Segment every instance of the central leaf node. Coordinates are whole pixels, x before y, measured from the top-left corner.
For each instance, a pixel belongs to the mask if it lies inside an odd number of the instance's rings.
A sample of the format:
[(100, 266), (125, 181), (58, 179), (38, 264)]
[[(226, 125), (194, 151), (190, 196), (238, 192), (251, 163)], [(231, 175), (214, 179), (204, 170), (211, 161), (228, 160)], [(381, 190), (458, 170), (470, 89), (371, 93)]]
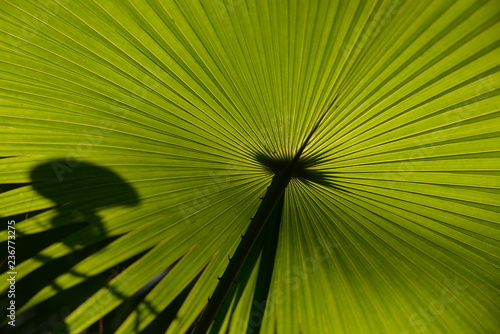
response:
[[(332, 176), (328, 177), (319, 167), (320, 159), (313, 156), (309, 156), (307, 157), (301, 157), (295, 164), (291, 172), (291, 177), (307, 182), (312, 182), (332, 187)], [(275, 157), (262, 153), (256, 153), (254, 156), (257, 161), (268, 171), (274, 174), (284, 170), (292, 164), (293, 156)]]
[[(263, 154), (256, 155), (256, 160), (260, 162), (267, 170), (275, 174), (279, 172), (284, 170), (292, 164), (293, 157), (290, 156), (286, 157), (281, 157), (279, 158), (267, 156)], [(307, 168), (311, 166), (303, 159), (299, 159), (295, 164), (291, 172), (291, 176), (294, 178), (307, 178)]]

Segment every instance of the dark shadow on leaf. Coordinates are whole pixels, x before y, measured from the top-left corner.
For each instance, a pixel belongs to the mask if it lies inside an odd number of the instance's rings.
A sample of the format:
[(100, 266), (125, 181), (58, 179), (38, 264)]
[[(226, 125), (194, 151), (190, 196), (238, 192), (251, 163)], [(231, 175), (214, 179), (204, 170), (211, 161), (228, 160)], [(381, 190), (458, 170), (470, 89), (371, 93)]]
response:
[[(87, 162), (59, 159), (46, 162), (35, 167), (31, 172), (32, 187), (41, 195), (54, 203), (53, 210), (57, 210), (57, 214), (49, 221), (53, 228), (47, 231), (24, 236), (31, 241), (28, 253), (22, 258), (32, 258), (42, 263), (41, 267), (20, 280), (18, 287), (34, 285), (37, 290), (50, 285), (58, 294), (21, 314), (19, 321), (24, 317), (29, 323), (20, 322), (19, 325), (27, 330), (27, 326), (36, 325), (45, 318), (36, 315), (43, 311), (46, 317), (52, 317), (60, 306), (72, 304), (69, 309), (64, 311), (64, 316), (99, 289), (106, 285), (108, 281), (117, 274), (104, 272), (91, 277), (84, 272), (78, 272), (72, 267), (82, 260), (107, 245), (119, 236), (109, 236), (101, 221), (100, 210), (117, 206), (134, 206), (139, 204), (138, 194), (121, 176), (107, 168)], [(61, 242), (73, 250), (62, 258), (54, 258), (41, 254), (40, 251), (51, 244)], [(85, 279), (82, 283), (66, 290), (56, 284), (54, 279), (64, 273)], [(37, 291), (32, 291), (24, 295), (20, 295), (17, 301), (23, 306)], [(125, 301), (126, 296), (108, 286), (112, 294)], [(139, 257), (126, 260), (126, 267)], [(75, 303), (63, 302), (61, 298), (68, 300), (68, 296)], [(25, 239), (19, 232), (19, 244)], [(46, 325), (53, 328), (54, 321)], [(16, 187), (4, 188), (6, 192)], [(56, 318), (61, 319), (62, 314), (58, 313)], [(49, 309), (46, 305), (53, 305)]]
[[(321, 159), (316, 156), (304, 156), (299, 159), (292, 171), (292, 178), (296, 178), (307, 184), (313, 183), (342, 191), (344, 190), (339, 185), (335, 183), (335, 178), (330, 174), (316, 168), (320, 163), (324, 163), (326, 159)], [(260, 163), (268, 172), (274, 174), (286, 168), (292, 162), (293, 158), (292, 156), (272, 156), (259, 152), (258, 152), (253, 155), (254, 159)]]
[[(136, 206), (139, 202), (139, 198), (135, 190), (120, 176), (106, 167), (99, 166), (86, 162), (73, 163), (71, 167), (65, 159), (49, 161), (32, 169), (31, 176), (33, 187), (38, 193), (54, 202), (59, 215), (52, 219), (52, 226), (59, 226), (71, 223), (86, 223), (88, 232), (87, 238), (95, 236), (102, 240), (106, 233), (102, 226), (98, 212), (101, 209), (116, 206)], [(78, 244), (79, 239), (64, 238), (65, 243), (72, 248)]]

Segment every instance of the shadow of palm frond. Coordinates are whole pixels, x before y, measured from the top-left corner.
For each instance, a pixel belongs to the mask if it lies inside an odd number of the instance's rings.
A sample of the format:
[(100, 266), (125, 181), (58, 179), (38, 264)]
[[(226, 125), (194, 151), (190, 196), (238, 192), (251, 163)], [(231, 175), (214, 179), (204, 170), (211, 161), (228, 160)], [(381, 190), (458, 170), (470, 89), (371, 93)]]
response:
[[(133, 207), (141, 202), (135, 189), (120, 176), (109, 168), (81, 161), (71, 166), (63, 159), (56, 159), (39, 164), (30, 172), (32, 187), (37, 193), (55, 203), (52, 209), (58, 211), (50, 220), (51, 229), (31, 235), (26, 235), (26, 240), (30, 240), (30, 258), (44, 264), (39, 269), (29, 274), (20, 282), (21, 286), (32, 285), (36, 290), (24, 289), (28, 294), (18, 296), (21, 306), (33, 297), (39, 289), (50, 286), (57, 294), (19, 315), (19, 328), (29, 333), (39, 332), (43, 328), (54, 331), (57, 327), (54, 322), (43, 318), (57, 319), (59, 323), (77, 306), (99, 289), (107, 285), (108, 281), (116, 275), (107, 271), (92, 277), (83, 272), (78, 272), (72, 267), (88, 256), (93, 254), (114, 240), (116, 236), (108, 235), (98, 211), (103, 209), (118, 206)], [(61, 257), (54, 257), (46, 255), (40, 251), (51, 245), (46, 242), (48, 239), (51, 243), (62, 243), (70, 248), (71, 252)], [(68, 289), (63, 288), (55, 282), (55, 278), (63, 274), (70, 274), (76, 278), (85, 279), (82, 283)], [(125, 300), (125, 296), (115, 291), (110, 291), (116, 296)], [(41, 312), (47, 316), (41, 318), (36, 315)], [(131, 258), (124, 263), (126, 268), (130, 264)], [(24, 239), (19, 234), (19, 243)], [(26, 324), (21, 320), (26, 317)]]
[[(79, 162), (75, 167), (71, 167), (62, 159), (47, 162), (37, 166), (31, 172), (33, 187), (38, 193), (54, 202), (59, 215), (52, 219), (52, 226), (59, 226), (74, 223), (86, 223), (89, 234), (88, 239), (93, 235), (102, 237), (107, 234), (101, 223), (101, 218), (98, 214), (98, 210), (115, 206), (133, 206), (138, 205), (140, 201), (135, 189), (131, 186), (118, 174), (107, 168), (87, 162)], [(79, 243), (79, 239), (64, 238), (69, 247)]]

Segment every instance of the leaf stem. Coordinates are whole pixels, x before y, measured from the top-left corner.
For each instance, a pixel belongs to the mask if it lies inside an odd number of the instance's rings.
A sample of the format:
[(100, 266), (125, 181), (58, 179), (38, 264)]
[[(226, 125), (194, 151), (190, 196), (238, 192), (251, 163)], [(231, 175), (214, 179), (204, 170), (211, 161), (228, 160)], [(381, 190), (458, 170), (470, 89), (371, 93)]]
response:
[(291, 165), (276, 174), (275, 175), (262, 201), (247, 230), (219, 282), (206, 307), (194, 329), (193, 334), (199, 334), (207, 332), (218, 310), (224, 301), (226, 296), (235, 280), (236, 277), (252, 249), (256, 241), (277, 204), (280, 200), (291, 178), (293, 166)]
[[(336, 101), (336, 96), (331, 103), (319, 119), (289, 164), (281, 170), (277, 171), (272, 180), (260, 205), (247, 230), (222, 276), (211, 297), (205, 309), (201, 315), (193, 330), (193, 334), (203, 334), (208, 331), (218, 311), (235, 281), (237, 275), (254, 247), (255, 243), (265, 226), (274, 209), (284, 195), (285, 190), (291, 179), (295, 168), (305, 148), (323, 120)], [(280, 206), (281, 210), (284, 208)]]

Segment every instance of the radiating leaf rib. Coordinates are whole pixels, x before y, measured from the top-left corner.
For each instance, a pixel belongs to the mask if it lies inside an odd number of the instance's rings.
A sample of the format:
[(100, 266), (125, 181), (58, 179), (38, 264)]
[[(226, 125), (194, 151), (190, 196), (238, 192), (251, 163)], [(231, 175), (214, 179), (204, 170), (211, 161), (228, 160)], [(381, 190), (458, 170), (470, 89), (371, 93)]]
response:
[[(121, 194), (108, 178), (83, 177), (64, 188), (33, 184), (32, 169), (54, 160), (97, 164), (117, 174), (138, 193), (139, 205), (106, 207), (93, 212), (99, 223), (76, 231), (16, 266), (21, 284), (29, 284), (40, 268), (84, 248), (91, 254), (72, 268), (83, 275), (96, 275), (142, 251), (175, 248), (178, 254), (160, 254), (153, 269), (141, 257), (128, 267), (142, 277), (130, 290), (120, 284), (120, 275), (110, 285), (129, 297), (156, 272), (181, 259), (122, 324), (121, 333), (145, 329), (188, 285), (193, 283), (167, 332), (174, 334), (188, 331), (206, 304), (235, 249), (271, 179), (273, 169), (255, 157), (290, 161), (333, 100), (335, 104), (302, 153), (315, 180), (294, 177), (287, 188), (266, 306), (261, 312), (253, 306), (262, 259), (245, 269), (249, 279), (228, 302), (227, 313), (211, 331), (278, 333), (493, 333), (497, 329), (498, 223), (500, 215), (498, 129), (500, 8), (495, 0), (406, 1), (396, 0), (343, 1), (214, 1), (150, 0), (56, 1), (11, 0), (2, 3), (0, 14), (0, 157), (0, 200), (0, 217), (24, 216), (16, 231), (32, 240), (85, 222), (85, 215), (77, 212)], [(85, 318), (91, 304), (84, 304), (68, 319), (73, 332), (84, 330), (122, 301), (113, 295), (93, 316)], [(18, 312), (43, 301), (51, 302), (53, 282), (65, 290), (87, 278), (61, 275)], [(53, 196), (79, 196), (77, 202), (65, 205), (42, 196), (37, 189), (50, 189)], [(96, 253), (93, 247), (109, 238), (117, 239)], [(6, 272), (0, 277), (3, 292), (7, 286)], [(110, 290), (103, 289), (91, 298), (108, 295)]]

